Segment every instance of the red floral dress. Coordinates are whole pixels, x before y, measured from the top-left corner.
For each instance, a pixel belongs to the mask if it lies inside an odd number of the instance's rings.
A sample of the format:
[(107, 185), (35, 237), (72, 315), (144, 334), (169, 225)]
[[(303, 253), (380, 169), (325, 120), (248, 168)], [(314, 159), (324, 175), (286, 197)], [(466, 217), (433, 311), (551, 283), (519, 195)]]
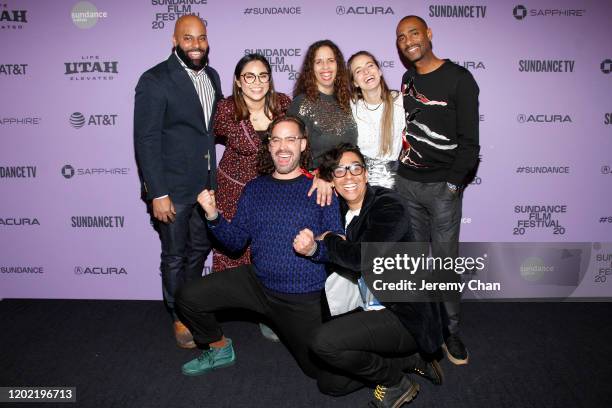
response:
[[(246, 183), (257, 176), (257, 154), (261, 144), (261, 139), (248, 119), (236, 122), (234, 117), (235, 105), (231, 96), (218, 103), (216, 115), (214, 121), (214, 130), (216, 138), (225, 140), (225, 150), (218, 166), (217, 175), (217, 190), (215, 194), (218, 209), (227, 220), (231, 220), (235, 215), (239, 198)], [(250, 256), (250, 247), (238, 257), (225, 255), (220, 249), (214, 248), (213, 253), (213, 271), (218, 271), (251, 263)], [(282, 115), (286, 112), (291, 102), (290, 98), (286, 94), (278, 93)]]

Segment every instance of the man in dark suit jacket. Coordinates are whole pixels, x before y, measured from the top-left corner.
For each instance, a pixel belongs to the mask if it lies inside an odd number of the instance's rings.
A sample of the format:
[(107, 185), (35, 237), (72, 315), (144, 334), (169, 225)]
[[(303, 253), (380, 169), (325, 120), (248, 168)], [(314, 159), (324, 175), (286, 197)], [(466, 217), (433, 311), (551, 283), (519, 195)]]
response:
[(212, 122), (217, 101), (223, 98), (219, 77), (216, 71), (208, 65), (208, 44), (206, 27), (198, 16), (186, 15), (176, 21), (173, 39), (173, 51), (168, 59), (145, 72), (141, 77), (136, 87), (134, 117), (134, 133), (136, 157), (142, 177), (142, 185), (160, 234), (161, 246), (161, 268), (164, 299), (174, 319), (174, 330), (178, 345), (185, 348), (194, 348), (195, 344), (188, 330), (180, 321), (174, 311), (174, 293), (185, 282), (201, 276), (205, 260), (211, 248), (205, 223), (196, 201), (197, 194), (204, 189), (214, 189), (216, 177), (215, 143)]
[[(321, 326), (315, 334), (311, 343), (312, 349), (332, 370), (320, 370), (317, 380), (321, 392), (332, 395), (343, 395), (369, 384), (378, 384), (371, 406), (379, 407), (398, 406), (413, 399), (420, 387), (404, 371), (413, 371), (440, 385), (442, 381), (441, 368), (435, 359), (423, 360), (418, 353), (435, 357), (442, 342), (442, 329), (440, 313), (436, 303), (379, 303), (366, 287), (361, 268), (361, 242), (409, 242), (413, 240), (410, 219), (401, 197), (392, 190), (368, 184), (364, 158), (359, 149), (352, 144), (342, 144), (325, 154), (319, 170), (321, 178), (332, 182), (339, 196), (342, 214), (346, 224), (346, 237), (331, 233), (325, 233), (315, 239), (310, 229), (303, 229), (296, 237), (293, 244), (295, 251), (319, 261), (326, 261), (333, 265), (338, 274), (356, 282), (361, 281), (358, 285), (361, 297), (365, 299), (362, 310), (358, 308), (337, 317)], [(327, 298), (330, 305), (338, 303), (326, 285)], [(340, 296), (346, 298), (346, 292), (341, 290)]]

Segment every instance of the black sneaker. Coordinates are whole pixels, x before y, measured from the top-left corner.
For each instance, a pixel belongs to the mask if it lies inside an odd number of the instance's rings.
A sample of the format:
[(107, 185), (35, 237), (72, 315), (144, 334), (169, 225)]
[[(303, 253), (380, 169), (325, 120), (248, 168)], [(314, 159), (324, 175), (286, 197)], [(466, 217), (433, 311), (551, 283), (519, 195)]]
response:
[(423, 359), (419, 353), (414, 354), (405, 358), (403, 364), (403, 371), (414, 373), (430, 381), (435, 385), (441, 385), (443, 381), (443, 371), (437, 360), (433, 360), (428, 362)]
[(469, 354), (467, 349), (457, 334), (452, 334), (445, 340), (445, 344), (442, 346), (448, 357), (451, 362), (456, 365), (464, 365), (468, 363)]
[(413, 400), (416, 396), (420, 388), (418, 384), (412, 381), (408, 375), (404, 375), (399, 384), (391, 387), (386, 387), (381, 385), (377, 385), (374, 391), (374, 399), (369, 402), (368, 407), (373, 408), (398, 408), (404, 404)]

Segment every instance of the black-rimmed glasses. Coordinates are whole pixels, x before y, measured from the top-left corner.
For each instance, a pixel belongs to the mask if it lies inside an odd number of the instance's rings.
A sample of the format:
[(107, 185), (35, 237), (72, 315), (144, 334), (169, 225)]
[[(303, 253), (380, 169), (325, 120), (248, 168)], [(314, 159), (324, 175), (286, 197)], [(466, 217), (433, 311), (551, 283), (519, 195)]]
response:
[(353, 163), (345, 166), (338, 166), (334, 168), (332, 173), (334, 177), (339, 178), (344, 177), (349, 170), (352, 176), (358, 176), (362, 174), (364, 170), (364, 166), (359, 163)]
[(258, 78), (260, 83), (268, 83), (270, 80), (271, 75), (267, 72), (263, 72), (259, 74), (255, 74), (250, 72), (248, 72), (241, 75), (241, 76), (247, 84), (251, 84), (255, 82), (256, 78), (257, 80)]

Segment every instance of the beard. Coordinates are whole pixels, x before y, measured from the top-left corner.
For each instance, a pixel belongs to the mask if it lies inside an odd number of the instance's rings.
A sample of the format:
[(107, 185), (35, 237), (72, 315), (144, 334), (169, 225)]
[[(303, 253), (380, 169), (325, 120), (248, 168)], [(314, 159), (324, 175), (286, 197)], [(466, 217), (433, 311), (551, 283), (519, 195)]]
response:
[[(178, 56), (185, 64), (188, 68), (193, 70), (198, 71), (205, 67), (208, 62), (208, 50), (203, 50), (199, 48), (195, 48), (185, 51), (178, 45), (174, 48)], [(199, 51), (203, 52), (203, 56), (201, 60), (197, 61), (197, 62), (189, 58), (187, 54), (190, 51)]]

